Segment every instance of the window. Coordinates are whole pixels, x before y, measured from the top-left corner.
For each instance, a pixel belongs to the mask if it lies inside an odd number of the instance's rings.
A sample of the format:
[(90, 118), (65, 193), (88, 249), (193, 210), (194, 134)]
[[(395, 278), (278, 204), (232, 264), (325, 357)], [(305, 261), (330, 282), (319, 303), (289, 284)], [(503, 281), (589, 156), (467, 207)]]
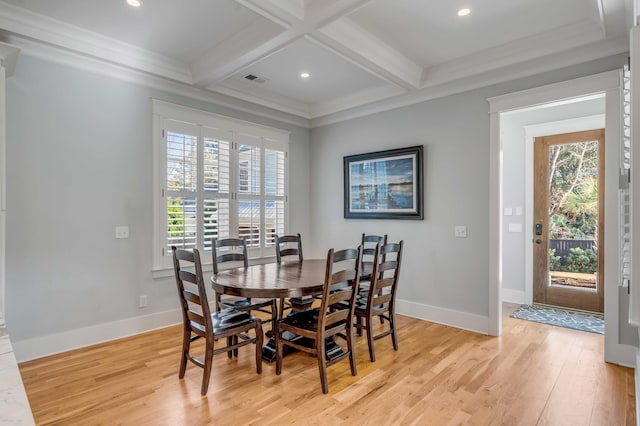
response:
[[(171, 267), (171, 247), (196, 248), (210, 253), (212, 239), (234, 237), (246, 239), (250, 257), (269, 257), (274, 255), (274, 234), (285, 234), (287, 227), (287, 164), (289, 137), (288, 132), (153, 100), (154, 124), (154, 147), (155, 221), (154, 270)], [(204, 262), (210, 262), (210, 256), (203, 256)]]

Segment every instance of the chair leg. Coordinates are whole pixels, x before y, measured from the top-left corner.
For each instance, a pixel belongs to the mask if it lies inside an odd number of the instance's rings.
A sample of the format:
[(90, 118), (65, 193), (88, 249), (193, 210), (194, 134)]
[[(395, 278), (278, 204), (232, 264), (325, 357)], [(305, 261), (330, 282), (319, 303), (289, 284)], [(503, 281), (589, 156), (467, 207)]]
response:
[(366, 319), (366, 332), (370, 358), (371, 362), (375, 362), (376, 360), (374, 346), (374, 339), (372, 327), (373, 326), (372, 321), (373, 319), (374, 318), (370, 317)]
[[(233, 337), (233, 344), (236, 345), (238, 344), (239, 340), (237, 335), (236, 335), (234, 336)], [(238, 349), (237, 346), (234, 350), (233, 348), (233, 355), (236, 357), (238, 357)]]
[(276, 375), (280, 375), (281, 373), (282, 367), (283, 345), (280, 332), (282, 331), (276, 330), (274, 337), (275, 338), (276, 354)]
[(320, 341), (317, 347), (317, 354), (318, 364), (322, 390), (324, 394), (328, 394), (328, 385), (327, 372), (325, 348), (325, 343), (324, 339), (320, 339)]
[(187, 360), (190, 347), (190, 338), (191, 332), (185, 327), (183, 331), (183, 335), (182, 352), (179, 373), (179, 377), (180, 379), (184, 378), (185, 372), (186, 372)]
[(278, 309), (276, 299), (272, 299), (272, 304), (271, 309), (272, 313), (271, 320), (271, 329), (273, 332), (275, 325), (275, 324), (278, 318)]
[(206, 341), (204, 368), (203, 378), (201, 390), (201, 395), (206, 395), (208, 388), (210, 379), (212, 364), (214, 347), (214, 343), (212, 339), (207, 338)]
[(215, 310), (216, 312), (220, 311), (221, 300), (221, 296), (220, 294), (216, 292), (215, 295)]
[(396, 329), (395, 312), (390, 310), (389, 315), (389, 319), (392, 339), (394, 350), (398, 351), (398, 343)]
[(347, 348), (349, 352), (349, 357), (352, 376), (356, 376), (357, 374), (356, 361), (355, 356), (353, 340), (353, 327), (347, 327), (346, 334)]
[(255, 329), (256, 337), (256, 369), (258, 374), (262, 374), (262, 358), (263, 336), (264, 338), (262, 327), (259, 321), (256, 326), (256, 331)]
[[(233, 338), (232, 336), (228, 336), (227, 339), (227, 346), (229, 347), (233, 345)], [(227, 351), (228, 358), (230, 358), (230, 360), (233, 356), (233, 349), (232, 351), (231, 349)]]
[(360, 316), (356, 316), (356, 320), (357, 328), (356, 326), (357, 334), (358, 336), (362, 336), (362, 317)]

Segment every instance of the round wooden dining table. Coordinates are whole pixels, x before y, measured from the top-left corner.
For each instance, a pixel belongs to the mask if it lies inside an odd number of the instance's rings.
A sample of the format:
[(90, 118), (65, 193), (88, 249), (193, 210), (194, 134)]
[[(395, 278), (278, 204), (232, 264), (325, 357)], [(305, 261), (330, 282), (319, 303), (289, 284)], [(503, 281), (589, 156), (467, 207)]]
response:
[[(211, 280), (212, 287), (217, 296), (223, 294), (242, 297), (274, 299), (280, 299), (278, 319), (282, 316), (284, 298), (310, 296), (318, 294), (322, 292), (325, 277), (326, 259), (306, 259), (302, 261), (261, 264), (244, 267), (221, 270), (216, 274), (212, 275)], [(275, 358), (275, 346), (272, 338), (263, 349), (263, 358), (270, 361)], [(277, 322), (273, 331), (277, 334)]]
[(218, 294), (224, 294), (236, 296), (256, 298), (273, 298), (277, 299), (293, 297), (311, 296), (322, 292), (325, 275), (326, 259), (306, 259), (302, 261), (263, 264), (223, 270), (211, 277), (213, 290)]

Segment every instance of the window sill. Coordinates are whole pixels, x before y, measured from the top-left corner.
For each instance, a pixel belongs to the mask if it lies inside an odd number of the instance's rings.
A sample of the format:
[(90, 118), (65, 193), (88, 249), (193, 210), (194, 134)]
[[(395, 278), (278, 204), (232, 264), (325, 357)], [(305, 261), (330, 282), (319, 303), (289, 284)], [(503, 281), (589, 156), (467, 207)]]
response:
[[(161, 279), (174, 276), (174, 271), (172, 267), (167, 268), (156, 268), (152, 269), (152, 277), (154, 280)], [(249, 259), (249, 265), (255, 265), (262, 264), (271, 263), (275, 262), (275, 255), (270, 257), (258, 258)], [(212, 273), (212, 263), (204, 264), (203, 262), (202, 267), (203, 273)], [(223, 267), (222, 267), (219, 269), (228, 269)]]

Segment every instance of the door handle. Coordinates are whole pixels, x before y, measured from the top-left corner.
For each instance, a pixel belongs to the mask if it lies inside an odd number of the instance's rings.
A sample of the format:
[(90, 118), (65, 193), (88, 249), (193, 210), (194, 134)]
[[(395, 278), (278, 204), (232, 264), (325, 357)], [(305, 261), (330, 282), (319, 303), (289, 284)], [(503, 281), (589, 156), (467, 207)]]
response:
[(537, 244), (541, 244), (542, 242), (542, 240), (540, 239), (536, 239), (535, 242)]

